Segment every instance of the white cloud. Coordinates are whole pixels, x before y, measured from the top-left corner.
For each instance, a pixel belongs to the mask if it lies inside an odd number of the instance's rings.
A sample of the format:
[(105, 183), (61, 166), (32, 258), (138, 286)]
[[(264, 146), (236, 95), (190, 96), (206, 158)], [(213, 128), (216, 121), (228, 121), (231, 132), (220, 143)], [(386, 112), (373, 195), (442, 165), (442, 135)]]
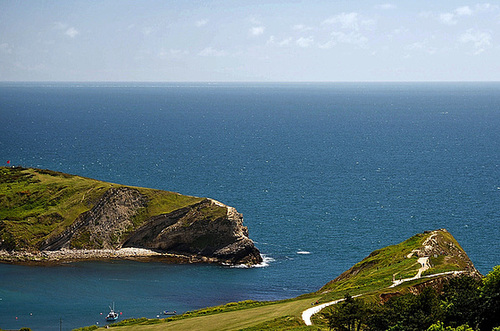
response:
[(331, 39), (327, 42), (319, 45), (319, 48), (324, 49), (328, 49), (332, 48), (338, 44), (348, 44), (357, 46), (362, 48), (366, 48), (367, 46), (368, 39), (364, 36), (358, 32), (354, 31), (347, 33), (340, 31), (335, 31), (331, 33)]
[(218, 50), (212, 47), (207, 47), (198, 53), (199, 56), (212, 57), (222, 57), (227, 55), (226, 51), (222, 50)]
[(152, 27), (144, 27), (142, 30), (142, 32), (144, 36), (148, 36), (152, 33), (154, 32), (154, 28)]
[(262, 25), (262, 22), (256, 18), (254, 17), (249, 17), (248, 20), (252, 25), (256, 25), (257, 26)]
[(202, 19), (195, 22), (196, 27), (201, 27), (206, 25), (209, 21), (208, 19)]
[(410, 50), (423, 49), (426, 45), (428, 43), (424, 42), (415, 42), (411, 44), (407, 46), (406, 45), (406, 49)]
[(409, 32), (408, 28), (404, 27), (400, 27), (393, 30), (386, 35), (388, 39), (392, 40), (393, 39), (400, 36), (404, 36)]
[(7, 54), (11, 54), (12, 52), (12, 47), (7, 43), (4, 43), (0, 44), (0, 52)]
[(281, 47), (289, 46), (292, 42), (293, 39), (291, 37), (283, 39), (284, 40), (278, 41), (276, 40), (275, 36), (270, 36), (267, 42), (267, 44), (272, 45), (277, 45)]
[(158, 53), (158, 57), (163, 58), (161, 59), (172, 58), (179, 58), (189, 54), (189, 51), (186, 50), (176, 49), (162, 50)]
[(469, 6), (462, 6), (464, 7), (460, 7), (456, 9), (455, 10), (455, 14), (458, 16), (468, 16), (472, 15), (472, 11)]
[(333, 25), (337, 27), (345, 30), (349, 30), (358, 31), (362, 29), (370, 29), (376, 22), (375, 20), (361, 17), (358, 13), (354, 12), (349, 13), (342, 13), (335, 16), (330, 17), (322, 22), (323, 25)]
[(281, 47), (290, 45), (292, 41), (292, 38), (290, 37), (285, 39), (284, 39), (278, 43), (279, 47), (280, 45)]
[(332, 32), (331, 34), (334, 41), (338, 43), (343, 43), (355, 45), (362, 47), (365, 47), (367, 43), (368, 39), (364, 36), (357, 32), (343, 33), (345, 32)]
[(263, 26), (255, 26), (257, 27), (252, 27), (249, 31), (249, 33), (253, 36), (258, 36), (263, 34), (265, 30), (265, 27)]
[(421, 51), (431, 55), (436, 53), (437, 49), (434, 47), (429, 46), (429, 44), (428, 40), (423, 40), (425, 41), (421, 41), (415, 42), (406, 46), (405, 49), (411, 51)]
[(455, 9), (453, 12), (443, 13), (439, 15), (439, 20), (443, 23), (449, 25), (454, 25), (458, 23), (458, 18), (464, 16), (470, 16), (473, 14), (473, 10), (468, 6), (463, 6)]
[(464, 44), (472, 44), (474, 48), (473, 54), (478, 55), (485, 51), (485, 49), (491, 45), (491, 33), (482, 31), (477, 31), (473, 29), (469, 29), (459, 37), (459, 41)]
[(297, 24), (293, 26), (292, 25), (292, 30), (297, 31), (303, 32), (313, 30), (313, 28), (311, 27), (309, 27), (303, 24)]
[(438, 19), (441, 23), (449, 25), (455, 25), (459, 22), (459, 18), (481, 14), (492, 13), (499, 10), (500, 6), (496, 5), (492, 5), (488, 3), (481, 4), (477, 4), (473, 7), (467, 6), (462, 6), (457, 8), (452, 11), (443, 13), (437, 15), (431, 12), (424, 12), (419, 14), (420, 17), (429, 18), (434, 18)]
[(484, 3), (482, 4), (476, 4), (475, 6), (475, 10), (478, 11), (494, 11), (500, 9), (500, 7), (497, 5), (492, 5), (489, 3)]
[(321, 49), (330, 49), (334, 47), (337, 43), (333, 40), (329, 40), (328, 42), (321, 44), (320, 44), (317, 46)]
[(431, 18), (435, 15), (430, 11), (423, 11), (418, 14), (418, 17), (423, 18)]
[(54, 29), (55, 29), (65, 33), (63, 34), (71, 38), (75, 38), (79, 33), (80, 32), (73, 27), (71, 27), (67, 24), (62, 22), (55, 22), (53, 23)]
[(65, 31), (65, 35), (69, 36), (71, 38), (75, 38), (79, 33), (80, 32), (75, 29), (76, 28), (71, 27), (69, 28)]
[(395, 9), (396, 7), (395, 5), (388, 3), (383, 3), (385, 4), (380, 4), (375, 6), (376, 9), (380, 9), (385, 10)]
[(455, 14), (451, 13), (443, 13), (439, 15), (439, 20), (443, 23), (448, 25), (452, 25), (457, 24), (458, 21), (456, 19)]
[(63, 30), (67, 28), (68, 26), (67, 24), (60, 22), (54, 22), (54, 28), (59, 30)]
[(311, 36), (310, 36), (306, 38), (302, 37), (296, 40), (296, 44), (300, 47), (305, 48), (312, 46), (314, 42), (314, 38)]
[(359, 22), (358, 13), (354, 12), (350, 12), (352, 13), (342, 13), (338, 15), (329, 18), (323, 21), (323, 24), (327, 25), (340, 24), (340, 25), (343, 29), (347, 29), (358, 30), (359, 28)]

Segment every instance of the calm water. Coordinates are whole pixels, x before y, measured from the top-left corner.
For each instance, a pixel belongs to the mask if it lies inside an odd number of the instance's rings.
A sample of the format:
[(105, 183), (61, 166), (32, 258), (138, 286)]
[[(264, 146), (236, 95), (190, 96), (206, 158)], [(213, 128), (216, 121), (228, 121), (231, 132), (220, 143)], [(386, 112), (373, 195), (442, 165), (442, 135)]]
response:
[(28, 326), (35, 330), (59, 330), (60, 318), (64, 329), (105, 322), (103, 317), (112, 301), (123, 317), (154, 317), (163, 309), (182, 311), (244, 299), (272, 300), (292, 297), (316, 290), (377, 248), (400, 242), (416, 233), (445, 227), (456, 237), (480, 271), (486, 273), (500, 262), (500, 104), (500, 83), (428, 84), (4, 84), (0, 84), (0, 162), (10, 161), (16, 165), (46, 168), (123, 184), (156, 188), (213, 198), (235, 207), (242, 213), (258, 248), (272, 260), (267, 267), (244, 269), (199, 265), (170, 265), (159, 263), (115, 262), (86, 262), (47, 267), (0, 265), (0, 328), (18, 328)]

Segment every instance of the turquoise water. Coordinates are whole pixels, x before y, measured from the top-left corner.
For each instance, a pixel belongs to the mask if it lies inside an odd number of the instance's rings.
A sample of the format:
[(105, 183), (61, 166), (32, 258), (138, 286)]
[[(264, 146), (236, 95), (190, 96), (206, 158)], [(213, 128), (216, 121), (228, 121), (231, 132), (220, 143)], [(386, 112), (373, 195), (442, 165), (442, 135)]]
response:
[(186, 311), (206, 306), (247, 299), (270, 300), (288, 298), (316, 290), (377, 248), (400, 242), (416, 233), (444, 227), (456, 237), (480, 271), (485, 273), (500, 262), (499, 236), (500, 226), (500, 83), (252, 84), (65, 84), (5, 83), (0, 85), (0, 159), (19, 165), (46, 168), (118, 183), (163, 189), (192, 195), (210, 197), (235, 207), (244, 215), (251, 237), (270, 260), (268, 267), (242, 269), (214, 266), (127, 262), (86, 262), (47, 267), (0, 265), (0, 328), (30, 327), (36, 330), (58, 330), (61, 317), (64, 329), (103, 322), (109, 306), (113, 301), (123, 317), (154, 317), (162, 310)]

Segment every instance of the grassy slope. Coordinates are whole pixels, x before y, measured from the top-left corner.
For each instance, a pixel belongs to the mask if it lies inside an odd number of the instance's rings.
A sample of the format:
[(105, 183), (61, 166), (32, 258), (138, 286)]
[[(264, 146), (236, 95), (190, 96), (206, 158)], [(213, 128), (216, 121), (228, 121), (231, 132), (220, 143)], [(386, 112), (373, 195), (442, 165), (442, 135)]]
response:
[[(300, 318), (303, 311), (311, 307), (311, 303), (317, 300), (321, 303), (327, 302), (344, 297), (346, 292), (352, 295), (366, 293), (365, 298), (370, 301), (378, 301), (380, 293), (397, 291), (405, 292), (408, 287), (425, 281), (421, 279), (405, 283), (395, 288), (387, 289), (392, 283), (392, 275), (397, 273), (399, 278), (413, 277), (420, 267), (416, 257), (406, 258), (412, 250), (420, 248), (422, 244), (430, 235), (429, 233), (416, 235), (399, 244), (386, 247), (375, 251), (362, 261), (353, 266), (345, 275), (350, 274), (341, 279), (327, 284), (316, 293), (307, 294), (294, 299), (276, 302), (262, 306), (248, 308), (244, 306), (239, 308), (222, 306), (205, 309), (211, 315), (189, 313), (185, 316), (178, 316), (175, 321), (156, 321), (150, 320), (139, 324), (141, 330), (272, 330), (308, 330), (329, 329), (323, 324), (306, 327)], [(437, 258), (427, 273), (432, 274), (452, 270), (463, 270), (464, 265), (458, 260)], [(447, 232), (439, 232), (439, 242), (451, 242), (458, 245), (455, 239)], [(116, 331), (138, 329), (138, 324), (128, 326), (117, 326)], [(312, 320), (321, 323), (319, 314)]]
[[(278, 325), (273, 324), (280, 329), (284, 329), (280, 326), (287, 322), (295, 326), (302, 324), (300, 316), (305, 307), (310, 307), (312, 302), (318, 299), (319, 296), (305, 298), (265, 304), (259, 307), (249, 307), (244, 306), (234, 311), (232, 307), (222, 306), (215, 309), (221, 312), (211, 312), (207, 315), (203, 314), (203, 309), (201, 314), (195, 314), (195, 317), (179, 319), (171, 321), (170, 319), (162, 320), (151, 320), (127, 326), (123, 326), (113, 327), (114, 330), (205, 330), (236, 330), (250, 328), (260, 326), (255, 329), (261, 329), (278, 318)], [(212, 307), (207, 310), (215, 310)]]
[[(406, 257), (412, 250), (421, 246), (421, 245), (430, 234), (418, 234), (399, 244), (386, 247), (372, 252), (369, 256), (353, 266), (351, 269), (353, 277), (347, 277), (339, 281), (332, 281), (325, 285), (320, 291), (343, 292), (348, 292), (354, 294), (364, 293), (382, 288), (386, 288), (392, 284), (392, 277), (394, 273), (399, 278), (408, 278), (414, 276), (418, 271), (421, 266), (417, 261), (419, 259), (415, 256), (408, 258)], [(349, 273), (345, 272), (340, 278)]]
[[(36, 248), (38, 243), (44, 239), (50, 234), (62, 232), (66, 227), (73, 223), (77, 216), (90, 209), (109, 188), (124, 186), (48, 170), (0, 167), (0, 235), (2, 239), (11, 243), (12, 247), (27, 249)], [(200, 201), (204, 199), (170, 192), (143, 188), (136, 188), (149, 199), (148, 207), (142, 210), (133, 222), (138, 226), (149, 217), (163, 213), (167, 213)]]

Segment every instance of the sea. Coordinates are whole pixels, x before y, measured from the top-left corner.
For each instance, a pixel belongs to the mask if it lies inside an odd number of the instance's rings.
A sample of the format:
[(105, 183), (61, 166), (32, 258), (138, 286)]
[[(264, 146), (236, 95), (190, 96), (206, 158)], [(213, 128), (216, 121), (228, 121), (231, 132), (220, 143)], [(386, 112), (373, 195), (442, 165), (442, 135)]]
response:
[(445, 228), (457, 239), (481, 273), (487, 274), (500, 260), (500, 83), (141, 83), (0, 83), (0, 164), (44, 168), (121, 184), (173, 191), (189, 195), (212, 198), (234, 207), (242, 214), (250, 236), (265, 257), (265, 264), (251, 268), (210, 265), (177, 265), (158, 262), (112, 261), (91, 261), (46, 266), (0, 265), (0, 329), (64, 330), (91, 325), (105, 325), (104, 318), (113, 302), (122, 319), (143, 317), (156, 318), (164, 310), (181, 312), (243, 300), (280, 300), (315, 291), (377, 249), (400, 242), (422, 231)]

